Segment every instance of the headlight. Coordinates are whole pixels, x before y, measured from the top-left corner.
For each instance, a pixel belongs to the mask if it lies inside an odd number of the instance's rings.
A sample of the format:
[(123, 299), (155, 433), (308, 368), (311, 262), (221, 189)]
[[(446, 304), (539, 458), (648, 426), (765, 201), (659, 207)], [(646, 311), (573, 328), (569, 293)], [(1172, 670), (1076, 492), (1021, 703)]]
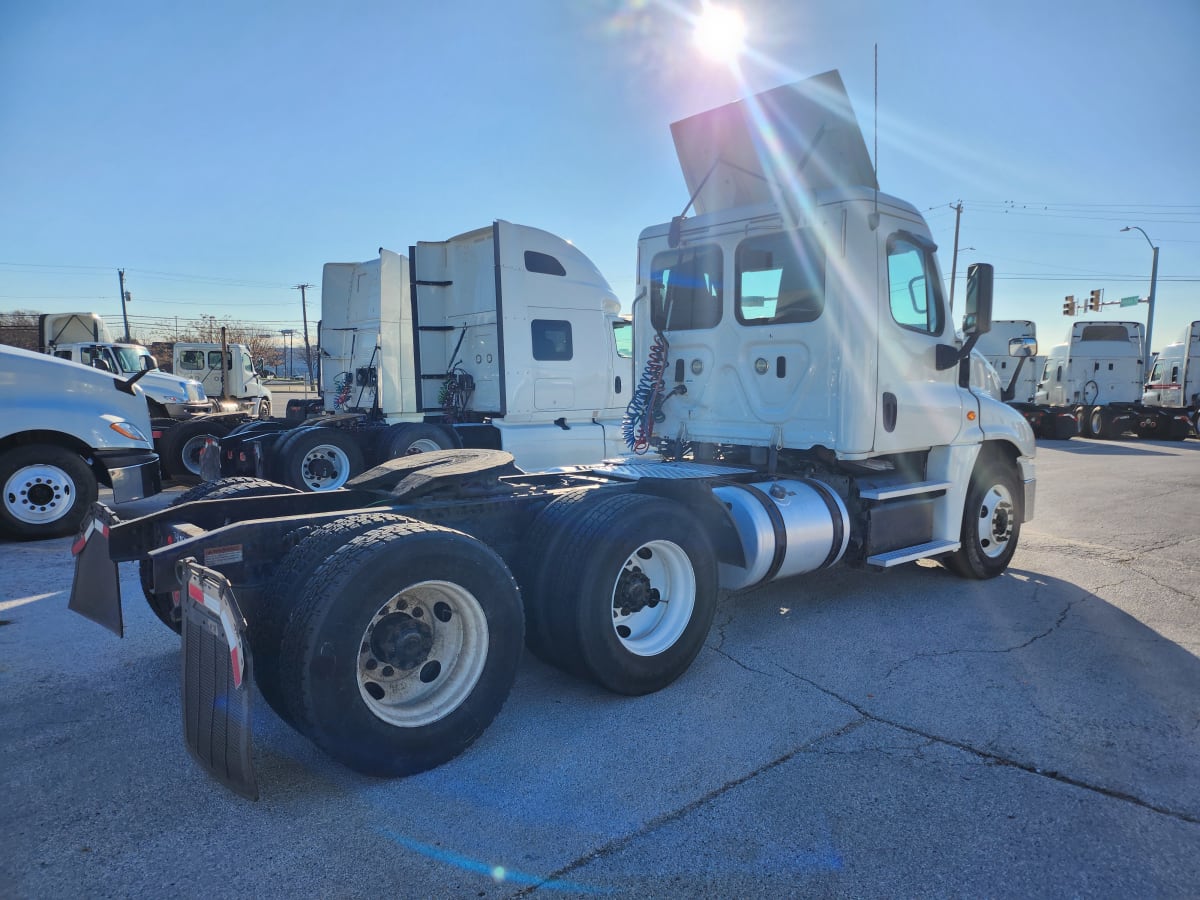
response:
[(125, 421), (115, 421), (110, 423), (110, 428), (128, 439), (144, 442), (150, 444), (150, 440), (134, 425)]

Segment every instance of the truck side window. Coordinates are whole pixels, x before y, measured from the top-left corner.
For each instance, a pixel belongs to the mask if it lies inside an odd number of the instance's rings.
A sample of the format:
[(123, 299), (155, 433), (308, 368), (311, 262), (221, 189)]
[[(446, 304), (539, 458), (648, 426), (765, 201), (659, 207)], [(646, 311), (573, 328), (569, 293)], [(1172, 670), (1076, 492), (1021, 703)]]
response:
[(209, 351), (208, 356), (208, 366), (210, 370), (218, 370), (221, 365), (221, 351)]
[(630, 320), (615, 320), (612, 324), (617, 356), (623, 358), (633, 358), (633, 328)]
[(185, 350), (180, 355), (180, 369), (190, 371), (198, 371), (204, 369), (204, 352), (199, 350)]
[(1163, 364), (1160, 362), (1155, 364), (1150, 377), (1150, 381), (1154, 383), (1158, 383), (1162, 381), (1163, 375)]
[(657, 254), (652, 263), (650, 293), (652, 322), (658, 330), (688, 330), (712, 328), (720, 322), (722, 310), (722, 257), (720, 248), (715, 246), (680, 249)]
[(737, 320), (743, 324), (758, 325), (810, 322), (819, 317), (824, 307), (825, 260), (823, 251), (807, 230), (754, 237), (743, 241), (736, 250), (737, 288), (735, 311)]
[(1179, 374), (1180, 374), (1178, 365), (1172, 368), (1172, 372), (1170, 381), (1174, 384), (1179, 382)]
[(566, 272), (561, 262), (554, 257), (537, 251), (525, 250), (524, 255), (525, 270), (532, 272), (560, 276), (565, 276)]
[(573, 354), (571, 327), (570, 322), (563, 320), (552, 320), (536, 319), (531, 322), (532, 345), (533, 359), (538, 360), (563, 361), (572, 359)]
[(934, 334), (941, 334), (944, 322), (940, 283), (935, 276), (931, 253), (903, 234), (891, 236), (888, 243), (888, 266), (890, 306), (893, 319), (904, 328)]

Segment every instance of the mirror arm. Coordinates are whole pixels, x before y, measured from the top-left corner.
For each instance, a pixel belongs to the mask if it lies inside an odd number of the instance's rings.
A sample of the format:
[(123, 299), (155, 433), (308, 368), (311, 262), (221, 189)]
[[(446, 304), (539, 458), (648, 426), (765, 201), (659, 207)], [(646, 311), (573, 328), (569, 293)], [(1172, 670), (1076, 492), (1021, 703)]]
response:
[(951, 345), (943, 344), (937, 344), (935, 348), (935, 366), (937, 371), (942, 371), (952, 368), (964, 359), (968, 358), (980, 335), (976, 333), (969, 335), (961, 348), (957, 348)]

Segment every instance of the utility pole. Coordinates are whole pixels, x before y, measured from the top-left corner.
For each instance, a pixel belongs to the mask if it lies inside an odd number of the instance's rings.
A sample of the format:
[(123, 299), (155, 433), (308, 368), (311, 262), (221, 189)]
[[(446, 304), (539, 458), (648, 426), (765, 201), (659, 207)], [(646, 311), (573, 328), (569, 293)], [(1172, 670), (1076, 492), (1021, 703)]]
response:
[(950, 318), (953, 319), (953, 308), (955, 288), (960, 225), (961, 215), (963, 207), (961, 199), (956, 206), (951, 206), (956, 212), (954, 240), (954, 249), (952, 261), (952, 272), (949, 303)]
[(306, 289), (314, 286), (310, 284), (298, 284), (293, 287), (301, 292), (302, 300), (302, 312), (304, 341), (306, 354), (306, 367), (308, 380), (306, 384), (312, 384), (313, 380), (312, 363), (312, 357), (310, 345), (306, 311)]
[(1152, 351), (1152, 340), (1155, 300), (1159, 247), (1155, 245), (1144, 230), (1138, 226), (1126, 226), (1121, 229), (1122, 232), (1133, 230), (1140, 231), (1152, 250), (1152, 267), (1147, 318), (1144, 369), (1142, 374), (1148, 376)]
[(124, 335), (121, 342), (132, 343), (127, 313), (126, 306), (129, 295), (125, 290), (124, 275), (123, 269), (118, 270), (121, 303), (124, 327)]

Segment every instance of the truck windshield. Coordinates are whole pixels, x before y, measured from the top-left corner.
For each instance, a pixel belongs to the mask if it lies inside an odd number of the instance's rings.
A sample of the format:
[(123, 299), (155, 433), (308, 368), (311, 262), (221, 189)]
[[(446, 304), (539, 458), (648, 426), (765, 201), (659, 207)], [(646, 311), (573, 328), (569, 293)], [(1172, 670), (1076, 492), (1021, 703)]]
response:
[(148, 369), (157, 368), (153, 357), (146, 350), (128, 347), (113, 348), (119, 371), (126, 374), (132, 374)]

